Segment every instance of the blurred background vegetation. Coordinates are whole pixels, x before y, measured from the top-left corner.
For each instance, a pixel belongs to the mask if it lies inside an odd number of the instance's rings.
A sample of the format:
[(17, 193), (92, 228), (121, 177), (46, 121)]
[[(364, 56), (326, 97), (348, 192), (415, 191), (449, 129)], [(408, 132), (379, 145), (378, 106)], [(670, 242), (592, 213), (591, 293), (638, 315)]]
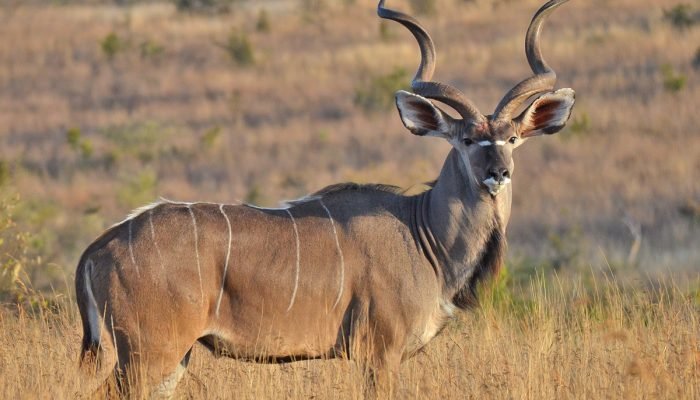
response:
[[(102, 230), (123, 218), (131, 209), (163, 197), (182, 201), (251, 202), (269, 206), (340, 181), (379, 182), (411, 187), (436, 178), (449, 147), (441, 141), (414, 137), (404, 130), (393, 107), (393, 91), (407, 86), (420, 57), (413, 39), (402, 27), (379, 22), (373, 0), (176, 0), (170, 1), (4, 0), (0, 9), (0, 301), (41, 301), (42, 294), (69, 289), (79, 254)], [(556, 136), (534, 140), (517, 151), (513, 213), (508, 230), (510, 249), (506, 285), (512, 285), (536, 274), (617, 274), (648, 282), (651, 276), (697, 276), (700, 264), (700, 147), (697, 107), (700, 99), (700, 3), (663, 0), (572, 1), (554, 16), (544, 32), (544, 53), (559, 75), (559, 84), (577, 90), (577, 106), (567, 129)], [(485, 110), (492, 109), (506, 90), (529, 73), (523, 50), (525, 29), (540, 0), (391, 0), (391, 6), (419, 14), (436, 39), (439, 60), (436, 78), (461, 88)]]

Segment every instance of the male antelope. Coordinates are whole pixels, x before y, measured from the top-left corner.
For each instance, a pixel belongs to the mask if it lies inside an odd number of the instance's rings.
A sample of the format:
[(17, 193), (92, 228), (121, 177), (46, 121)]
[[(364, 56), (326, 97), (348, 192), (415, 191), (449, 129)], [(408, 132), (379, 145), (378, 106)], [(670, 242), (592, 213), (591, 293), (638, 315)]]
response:
[[(436, 56), (432, 39), (419, 22), (406, 14), (386, 9), (383, 0), (378, 5), (378, 16), (402, 23), (417, 39), (423, 59), (412, 83), (413, 93), (398, 91), (396, 101), (402, 122), (414, 135), (441, 137), (453, 146), (432, 189), (410, 197), (392, 186), (345, 184), (333, 185), (280, 209), (263, 209), (248, 205), (161, 202), (137, 210), (124, 221), (104, 232), (82, 255), (76, 273), (76, 291), (83, 325), (82, 360), (94, 360), (103, 344), (117, 351), (116, 374), (142, 372), (130, 378), (153, 384), (153, 390), (169, 396), (186, 368), (192, 346), (198, 342), (218, 353), (242, 359), (266, 362), (281, 362), (299, 359), (345, 357), (365, 362), (379, 385), (392, 381), (401, 361), (415, 353), (437, 334), (456, 308), (465, 308), (474, 303), (476, 283), (497, 273), (504, 257), (506, 227), (511, 205), (512, 152), (530, 137), (558, 132), (566, 124), (574, 103), (573, 89), (554, 90), (556, 75), (541, 55), (539, 40), (542, 24), (552, 11), (568, 0), (550, 0), (535, 15), (526, 35), (526, 54), (534, 75), (519, 83), (503, 97), (493, 114), (485, 117), (460, 90), (432, 80)], [(451, 106), (463, 119), (453, 119), (429, 99)], [(534, 101), (518, 116), (514, 113), (532, 97)]]

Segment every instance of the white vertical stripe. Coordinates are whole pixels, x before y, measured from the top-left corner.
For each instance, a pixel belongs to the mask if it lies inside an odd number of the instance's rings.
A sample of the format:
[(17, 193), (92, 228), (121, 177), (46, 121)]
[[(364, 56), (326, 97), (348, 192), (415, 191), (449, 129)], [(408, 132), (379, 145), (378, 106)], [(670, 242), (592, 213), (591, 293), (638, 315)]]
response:
[(228, 230), (228, 247), (226, 257), (225, 266), (223, 274), (221, 287), (219, 296), (217, 301), (216, 312), (216, 316), (219, 317), (219, 311), (222, 298), (228, 269), (231, 250), (232, 240), (232, 230), (230, 220), (223, 208), (224, 206), (222, 203), (219, 207), (221, 213), (224, 217), (226, 221)]
[(292, 294), (289, 305), (287, 309), (288, 313), (292, 307), (294, 303), (298, 288), (300, 268), (300, 242), (297, 224), (290, 210), (287, 209), (285, 210), (291, 219), (295, 236), (296, 246), (296, 268), (294, 288)]
[(133, 219), (130, 219), (128, 225), (128, 246), (131, 260), (135, 267), (137, 272), (137, 275), (140, 276), (140, 273), (138, 265), (136, 262), (133, 250), (132, 239), (133, 234), (132, 233), (132, 229)]
[[(111, 330), (111, 334), (114, 346), (116, 359), (117, 359), (117, 367), (120, 368), (122, 367), (121, 362), (122, 362), (119, 358), (119, 351), (116, 336), (116, 332), (114, 324), (113, 313), (110, 313)], [(106, 314), (106, 310), (105, 308), (105, 312)]]
[(340, 259), (340, 268), (339, 287), (339, 291), (335, 302), (332, 309), (335, 309), (339, 302), (342, 296), (344, 287), (344, 258), (342, 250), (340, 246), (338, 235), (334, 220), (329, 209), (327, 208), (322, 199), (319, 199), (319, 202), (326, 212), (330, 220), (335, 240), (337, 251), (339, 255)]
[(165, 270), (163, 257), (157, 241), (156, 239), (154, 226), (152, 218), (153, 211), (151, 208), (149, 211), (149, 223), (151, 232), (152, 240), (156, 249), (159, 259), (161, 267), (163, 271)]
[(195, 216), (190, 204), (186, 206), (191, 216), (193, 224), (194, 232), (195, 248), (196, 260), (198, 272), (200, 287), (201, 297), (201, 301), (203, 304), (203, 288), (201, 271), (200, 258), (198, 248), (198, 230)]

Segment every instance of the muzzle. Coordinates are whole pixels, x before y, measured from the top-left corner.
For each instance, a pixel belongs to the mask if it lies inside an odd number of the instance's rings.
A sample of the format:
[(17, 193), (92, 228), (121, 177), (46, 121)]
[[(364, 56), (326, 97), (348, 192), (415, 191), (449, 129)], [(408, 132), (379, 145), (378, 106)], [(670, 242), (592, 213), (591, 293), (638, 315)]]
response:
[(495, 198), (507, 185), (511, 183), (510, 173), (507, 168), (491, 168), (489, 171), (489, 178), (488, 178), (482, 182), (486, 187), (490, 194)]

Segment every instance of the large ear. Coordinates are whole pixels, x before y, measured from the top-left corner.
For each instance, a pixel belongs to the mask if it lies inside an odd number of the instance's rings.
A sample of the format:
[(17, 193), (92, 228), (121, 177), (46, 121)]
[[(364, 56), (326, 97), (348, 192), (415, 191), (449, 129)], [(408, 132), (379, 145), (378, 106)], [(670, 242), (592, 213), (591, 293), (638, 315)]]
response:
[(571, 114), (575, 100), (575, 92), (571, 89), (565, 88), (556, 91), (544, 94), (538, 98), (518, 117), (515, 120), (522, 138), (526, 138), (546, 134), (553, 134), (558, 132), (563, 129)]
[(454, 119), (442, 111), (426, 98), (406, 91), (398, 91), (396, 94), (396, 103), (402, 121), (406, 128), (414, 134), (420, 136), (434, 136), (449, 139), (452, 135), (453, 127), (455, 123)]

